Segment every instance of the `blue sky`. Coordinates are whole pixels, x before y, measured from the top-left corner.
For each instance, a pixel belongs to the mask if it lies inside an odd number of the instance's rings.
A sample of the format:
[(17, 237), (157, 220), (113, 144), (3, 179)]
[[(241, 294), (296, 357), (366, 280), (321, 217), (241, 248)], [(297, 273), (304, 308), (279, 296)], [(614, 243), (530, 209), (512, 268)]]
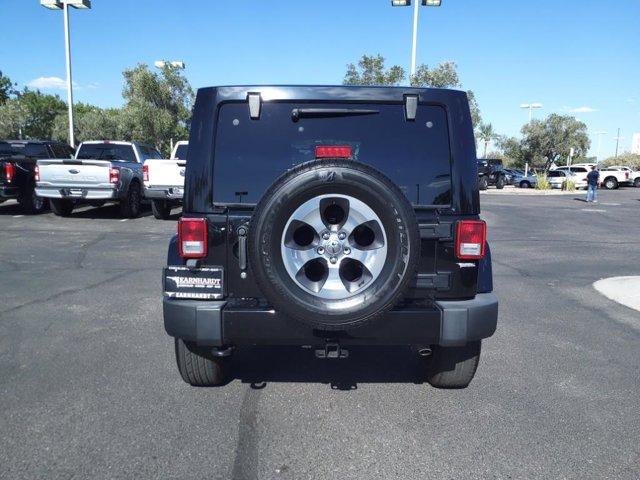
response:
[[(121, 106), (122, 70), (141, 62), (152, 64), (156, 59), (183, 60), (187, 66), (185, 73), (194, 87), (222, 84), (278, 83), (283, 84), (341, 84), (347, 63), (356, 61), (363, 54), (381, 53), (389, 63), (409, 68), (412, 8), (391, 8), (389, 0), (314, 1), (266, 0), (223, 1), (219, 0), (93, 0), (93, 10), (71, 10), (75, 99), (105, 106)], [(632, 132), (640, 132), (640, 0), (548, 0), (526, 1), (500, 0), (444, 0), (441, 8), (421, 7), (417, 62), (432, 65), (448, 60), (457, 62), (464, 88), (475, 90), (484, 120), (492, 122), (499, 133), (517, 135), (528, 114), (518, 106), (526, 102), (541, 102), (545, 108), (534, 113), (537, 118), (554, 112), (571, 113), (588, 124), (590, 132), (603, 131), (601, 157), (613, 154), (617, 127), (622, 128), (621, 150), (630, 150)], [(47, 76), (65, 78), (62, 13), (41, 8), (38, 0), (0, 0), (0, 70), (23, 86)], [(64, 90), (53, 87), (42, 90), (65, 97)], [(594, 135), (591, 152), (595, 154), (597, 143)], [(56, 82), (39, 80), (41, 85)]]

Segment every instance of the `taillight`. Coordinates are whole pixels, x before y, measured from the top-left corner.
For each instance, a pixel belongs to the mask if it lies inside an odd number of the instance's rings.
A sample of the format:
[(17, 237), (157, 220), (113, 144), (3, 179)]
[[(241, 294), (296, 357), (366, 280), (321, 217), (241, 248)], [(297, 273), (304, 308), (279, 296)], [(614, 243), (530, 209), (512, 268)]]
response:
[(207, 221), (203, 218), (181, 218), (178, 223), (178, 245), (179, 255), (184, 258), (202, 258), (206, 256), (208, 248), (207, 237)]
[(9, 163), (4, 163), (4, 168), (5, 178), (7, 183), (11, 183), (14, 177), (15, 172), (15, 168), (13, 164)]
[(120, 174), (119, 169), (111, 167), (109, 170), (109, 182), (114, 184), (118, 183)]
[(627, 171), (625, 171), (625, 178), (628, 179), (629, 179), (629, 172)]
[(148, 166), (149, 165), (145, 164), (143, 166), (143, 181), (149, 181), (149, 177)]
[(352, 146), (315, 146), (315, 159), (330, 158), (343, 158), (347, 159), (352, 158)]
[(41, 181), (40, 180), (40, 176), (39, 167), (37, 166), (35, 166), (34, 171), (34, 180), (37, 182)]
[(457, 223), (455, 243), (455, 253), (457, 258), (463, 260), (475, 260), (483, 258), (485, 254), (486, 232), (486, 222), (479, 220), (462, 220)]

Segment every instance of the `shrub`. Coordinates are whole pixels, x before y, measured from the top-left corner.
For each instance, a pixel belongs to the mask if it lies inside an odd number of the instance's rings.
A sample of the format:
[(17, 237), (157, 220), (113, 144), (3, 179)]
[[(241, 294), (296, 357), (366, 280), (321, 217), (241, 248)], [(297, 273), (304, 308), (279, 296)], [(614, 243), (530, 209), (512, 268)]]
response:
[(536, 173), (535, 178), (536, 176), (536, 189), (541, 190), (548, 190), (550, 189), (550, 185), (548, 181), (547, 176), (544, 174), (540, 174)]
[(563, 190), (570, 191), (575, 191), (576, 189), (575, 182), (571, 180), (567, 180), (564, 184), (563, 186)]

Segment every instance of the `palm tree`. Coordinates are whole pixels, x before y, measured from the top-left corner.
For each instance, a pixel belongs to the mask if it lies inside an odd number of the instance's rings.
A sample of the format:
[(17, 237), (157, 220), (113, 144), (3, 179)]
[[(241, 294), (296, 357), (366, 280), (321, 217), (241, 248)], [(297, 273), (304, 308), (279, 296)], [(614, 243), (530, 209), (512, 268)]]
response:
[(490, 142), (497, 139), (498, 135), (494, 131), (491, 123), (481, 123), (478, 129), (479, 134), (479, 138), (484, 142), (484, 151), (483, 158), (486, 158), (488, 146)]

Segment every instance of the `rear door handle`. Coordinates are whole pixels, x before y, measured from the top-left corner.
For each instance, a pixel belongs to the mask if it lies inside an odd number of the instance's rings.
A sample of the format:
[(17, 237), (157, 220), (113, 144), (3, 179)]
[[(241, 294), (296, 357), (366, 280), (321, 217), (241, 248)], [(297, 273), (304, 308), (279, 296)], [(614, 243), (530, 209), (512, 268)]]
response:
[(247, 268), (247, 227), (242, 226), (237, 229), (238, 239), (238, 257), (239, 267), (241, 271), (245, 271)]

